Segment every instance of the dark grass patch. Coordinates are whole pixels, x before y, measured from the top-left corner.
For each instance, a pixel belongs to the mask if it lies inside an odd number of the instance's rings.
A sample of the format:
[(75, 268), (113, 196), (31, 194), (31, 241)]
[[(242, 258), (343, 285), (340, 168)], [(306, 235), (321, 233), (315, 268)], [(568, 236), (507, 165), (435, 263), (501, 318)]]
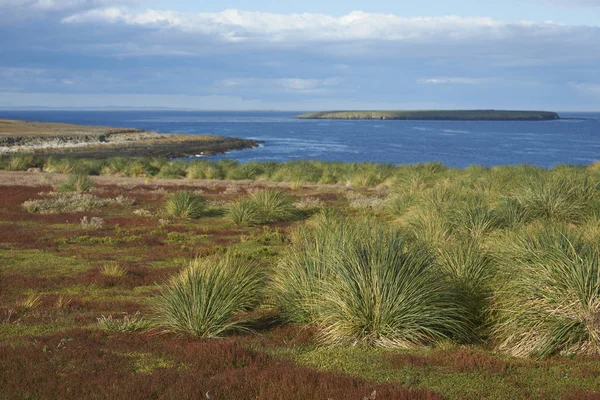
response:
[(531, 362), (524, 360), (519, 362), (512, 360), (499, 359), (481, 351), (470, 348), (462, 348), (455, 350), (444, 350), (423, 354), (415, 354), (411, 353), (403, 354), (387, 354), (383, 357), (391, 366), (396, 368), (405, 366), (428, 367), (426, 366), (445, 367), (455, 372), (479, 372), (488, 375), (504, 375), (517, 366), (526, 364)]
[(376, 392), (376, 398), (389, 399), (442, 399), (428, 390), (406, 388), (397, 385), (369, 383), (337, 373), (317, 371), (245, 349), (232, 340), (204, 341), (172, 336), (155, 336), (148, 334), (109, 334), (97, 331), (73, 330), (42, 337), (29, 337), (22, 346), (0, 345), (0, 397), (23, 398), (99, 399), (112, 398), (135, 399), (201, 399), (362, 399)]
[(167, 268), (152, 268), (137, 266), (130, 266), (126, 263), (120, 263), (127, 271), (124, 277), (116, 277), (106, 276), (102, 274), (101, 269), (94, 269), (80, 274), (66, 281), (71, 284), (96, 285), (103, 287), (114, 287), (133, 288), (141, 286), (147, 286), (162, 283), (179, 271), (179, 267)]
[(600, 392), (588, 392), (581, 390), (575, 390), (574, 392), (566, 393), (562, 396), (563, 400), (600, 400)]

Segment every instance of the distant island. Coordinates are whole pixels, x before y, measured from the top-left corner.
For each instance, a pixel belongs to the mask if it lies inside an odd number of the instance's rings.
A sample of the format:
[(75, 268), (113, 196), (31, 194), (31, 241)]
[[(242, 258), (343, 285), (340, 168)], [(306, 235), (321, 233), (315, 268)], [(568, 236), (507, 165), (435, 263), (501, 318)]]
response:
[(303, 119), (336, 119), (359, 120), (452, 120), (501, 121), (535, 121), (556, 120), (560, 119), (559, 115), (554, 112), (538, 111), (515, 111), (493, 110), (424, 110), (420, 111), (329, 111), (308, 113), (299, 115), (294, 118)]
[(258, 146), (258, 141), (218, 136), (156, 133), (138, 129), (105, 127), (101, 126), (86, 126), (67, 124), (0, 119), (0, 154), (23, 153), (29, 153), (75, 157), (100, 158), (123, 155), (132, 156), (150, 156), (174, 158), (180, 158), (201, 155), (205, 156), (219, 154), (234, 150), (248, 149)]

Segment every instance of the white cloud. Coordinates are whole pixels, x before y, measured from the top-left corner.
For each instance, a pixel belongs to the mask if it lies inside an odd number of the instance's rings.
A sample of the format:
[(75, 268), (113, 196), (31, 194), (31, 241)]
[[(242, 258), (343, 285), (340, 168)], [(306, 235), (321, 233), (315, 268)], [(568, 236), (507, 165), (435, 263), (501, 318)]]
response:
[[(184, 54), (202, 54), (210, 50), (223, 51), (223, 45), (254, 46), (261, 48), (284, 49), (301, 48), (308, 52), (340, 56), (412, 58), (427, 56), (451, 58), (461, 52), (456, 49), (461, 46), (471, 53), (496, 59), (498, 63), (521, 65), (528, 63), (538, 65), (546, 63), (548, 58), (564, 60), (574, 56), (595, 59), (600, 52), (600, 26), (577, 26), (556, 24), (551, 22), (537, 23), (526, 21), (502, 21), (489, 18), (466, 18), (457, 16), (406, 18), (389, 14), (376, 14), (357, 11), (338, 17), (321, 14), (280, 14), (234, 10), (227, 10), (217, 13), (184, 13), (172, 11), (142, 10), (138, 11), (121, 7), (109, 7), (84, 11), (64, 17), (61, 22), (68, 26), (85, 26), (91, 24), (106, 24), (133, 29), (143, 29), (146, 33), (161, 32), (153, 36), (154, 46), (167, 40), (169, 52), (178, 49)], [(561, 47), (566, 51), (555, 51)]]
[(506, 38), (514, 36), (524, 31), (536, 35), (554, 32), (560, 26), (551, 24), (537, 24), (525, 21), (517, 22), (505, 22), (487, 18), (464, 18), (456, 16), (415, 18), (405, 18), (389, 14), (374, 14), (356, 11), (340, 17), (335, 17), (322, 14), (279, 14), (233, 10), (228, 10), (217, 13), (180, 13), (172, 11), (148, 10), (137, 12), (124, 8), (114, 8), (97, 9), (75, 14), (63, 19), (63, 23), (104, 23), (134, 25), (151, 27), (166, 24), (183, 31), (217, 35), (228, 41), (260, 40), (274, 42), (293, 40), (312, 41), (329, 41), (366, 40), (376, 39), (390, 41), (422, 41), (435, 40), (454, 41), (480, 37), (495, 38)]
[(422, 79), (418, 80), (418, 83), (423, 84), (432, 84), (436, 85), (443, 84), (454, 84), (477, 85), (492, 82), (494, 81), (494, 79), (488, 78), (477, 78), (455, 77), (441, 77), (439, 78), (432, 78)]
[(331, 93), (332, 88), (341, 84), (344, 79), (337, 77), (323, 79), (305, 78), (280, 78), (276, 79), (260, 78), (231, 78), (220, 81), (216, 83), (216, 87), (221, 90), (240, 89), (246, 89), (259, 90), (262, 92), (284, 92), (302, 94), (326, 94)]

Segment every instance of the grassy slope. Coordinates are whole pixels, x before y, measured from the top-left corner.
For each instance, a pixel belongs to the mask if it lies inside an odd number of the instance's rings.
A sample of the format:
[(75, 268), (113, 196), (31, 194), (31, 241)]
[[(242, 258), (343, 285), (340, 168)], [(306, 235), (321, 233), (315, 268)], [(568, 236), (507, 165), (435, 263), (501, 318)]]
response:
[[(237, 227), (219, 212), (222, 203), (213, 204), (214, 213), (195, 221), (170, 218), (167, 224), (160, 213), (167, 195), (178, 188), (161, 186), (161, 181), (127, 180), (127, 186), (116, 186), (120, 178), (113, 178), (112, 184), (105, 178), (96, 195), (110, 199), (122, 194), (135, 200), (135, 206), (112, 206), (85, 213), (49, 215), (28, 214), (20, 204), (53, 187), (0, 186), (0, 286), (0, 377), (0, 398), (75, 398), (93, 393), (98, 397), (132, 398), (204, 395), (206, 391), (217, 398), (286, 398), (366, 398), (376, 389), (378, 398), (393, 398), (401, 392), (393, 383), (415, 388), (409, 398), (427, 398), (418, 389), (429, 389), (451, 399), (596, 398), (592, 392), (600, 392), (600, 362), (596, 359), (553, 358), (545, 361), (522, 360), (493, 354), (487, 346), (467, 347), (446, 346), (435, 350), (392, 351), (361, 348), (321, 348), (309, 328), (278, 324), (270, 310), (254, 312), (256, 334), (238, 334), (212, 343), (184, 337), (98, 331), (96, 318), (108, 314), (117, 318), (139, 311), (148, 318), (148, 303), (159, 284), (175, 274), (193, 255), (218, 253), (231, 249), (259, 261), (263, 267), (271, 267), (286, 245), (273, 230), (288, 234), (290, 227), (301, 222), (272, 224), (262, 227)], [(397, 170), (396, 194), (367, 188), (353, 191), (355, 196), (346, 196), (344, 187), (312, 186), (289, 191), (295, 198), (316, 197), (345, 214), (367, 214), (382, 221), (412, 224), (420, 208), (452, 201), (448, 194), (459, 190), (464, 195), (480, 194), (492, 206), (505, 194), (518, 190), (518, 183), (550, 172), (522, 167), (489, 169), (448, 170), (427, 167)], [(265, 182), (222, 185), (181, 180), (181, 184), (192, 184), (210, 202), (228, 202), (247, 196), (247, 190)], [(123, 278), (102, 276), (101, 266), (116, 260), (129, 271)], [(519, 230), (496, 230), (483, 237), (490, 248), (503, 249), (502, 233), (515, 235)], [(591, 237), (598, 237), (598, 220), (593, 217), (574, 226)], [(103, 218), (107, 224), (99, 230), (87, 230), (80, 225), (82, 216)], [(591, 179), (599, 179), (597, 170), (580, 168), (556, 169), (555, 174), (585, 174)], [(401, 202), (392, 214), (376, 200), (386, 197)], [(33, 295), (41, 295), (39, 305), (30, 309), (21, 305), (23, 300)], [(304, 366), (346, 375), (331, 375), (298, 366)], [(149, 217), (133, 213), (137, 209), (149, 210)], [(259, 392), (277, 386), (282, 392)], [(335, 391), (345, 387), (358, 389), (342, 393)], [(422, 201), (410, 200), (411, 196), (422, 196)], [(438, 192), (445, 186), (450, 192)]]
[(553, 112), (533, 111), (511, 111), (489, 110), (434, 110), (412, 111), (391, 111), (331, 111), (310, 113), (297, 116), (297, 118), (306, 119), (387, 119), (410, 120), (552, 120), (559, 119), (559, 115)]

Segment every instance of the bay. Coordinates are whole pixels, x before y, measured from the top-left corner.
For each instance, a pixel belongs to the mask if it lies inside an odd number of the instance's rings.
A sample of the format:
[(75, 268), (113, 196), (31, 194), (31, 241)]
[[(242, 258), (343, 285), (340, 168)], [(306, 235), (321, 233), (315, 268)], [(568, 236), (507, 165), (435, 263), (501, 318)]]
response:
[(450, 167), (463, 168), (473, 164), (486, 166), (528, 164), (549, 168), (561, 164), (588, 165), (600, 159), (600, 113), (559, 113), (564, 120), (548, 121), (408, 121), (297, 120), (292, 117), (302, 112), (246, 112), (172, 111), (104, 110), (100, 111), (48, 110), (0, 110), (0, 118), (137, 128), (168, 133), (210, 134), (260, 140), (264, 142), (259, 148), (233, 152), (210, 159), (232, 158), (241, 162), (305, 160), (407, 164), (438, 161)]

